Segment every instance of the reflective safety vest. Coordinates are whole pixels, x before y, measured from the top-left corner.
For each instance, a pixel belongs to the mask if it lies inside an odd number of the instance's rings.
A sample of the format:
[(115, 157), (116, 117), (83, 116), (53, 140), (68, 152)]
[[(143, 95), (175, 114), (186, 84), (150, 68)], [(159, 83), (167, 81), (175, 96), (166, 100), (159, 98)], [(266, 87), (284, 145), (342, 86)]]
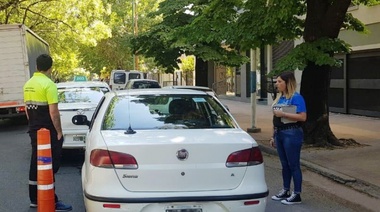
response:
[(38, 130), (41, 128), (46, 128), (50, 130), (55, 130), (54, 126), (51, 119), (49, 111), (49, 104), (53, 104), (58, 103), (58, 93), (56, 84), (48, 77), (44, 74), (40, 72), (35, 72), (32, 78), (27, 81), (24, 86), (24, 100), (29, 118), (29, 130)]

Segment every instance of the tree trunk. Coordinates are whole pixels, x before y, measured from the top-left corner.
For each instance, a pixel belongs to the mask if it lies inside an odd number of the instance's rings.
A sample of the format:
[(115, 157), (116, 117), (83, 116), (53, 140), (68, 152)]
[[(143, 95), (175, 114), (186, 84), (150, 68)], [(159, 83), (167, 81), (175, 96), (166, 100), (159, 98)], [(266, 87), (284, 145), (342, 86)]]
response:
[(335, 136), (331, 130), (329, 122), (328, 90), (330, 86), (330, 66), (320, 66), (313, 64), (315, 63), (310, 62), (304, 70), (302, 75), (301, 88), (301, 95), (304, 97), (306, 105), (308, 117), (306, 122), (304, 125), (304, 129), (305, 135), (304, 140), (305, 144), (316, 146), (324, 147), (333, 146), (341, 146), (341, 144)]
[[(304, 126), (304, 130), (305, 134), (304, 138), (305, 144), (309, 144), (315, 146), (325, 147), (338, 146), (342, 146), (342, 144), (335, 136), (331, 130), (329, 120), (329, 111), (328, 96), (330, 85), (330, 74), (331, 68), (328, 66), (319, 66), (312, 62), (309, 62), (302, 75), (301, 88), (301, 94), (305, 99), (307, 110), (307, 120)], [(303, 37), (306, 42), (313, 42), (321, 38), (337, 38), (344, 20), (345, 15), (352, 0), (331, 1), (327, 0), (307, 0), (307, 13), (305, 21), (305, 28)], [(327, 52), (332, 56), (333, 56), (333, 52)]]

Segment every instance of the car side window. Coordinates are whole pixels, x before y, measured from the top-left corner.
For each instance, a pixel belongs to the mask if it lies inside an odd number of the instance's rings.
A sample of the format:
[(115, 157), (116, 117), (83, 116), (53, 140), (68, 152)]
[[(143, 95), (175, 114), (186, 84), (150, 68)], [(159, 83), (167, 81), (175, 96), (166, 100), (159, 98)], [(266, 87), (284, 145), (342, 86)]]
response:
[(101, 107), (104, 102), (105, 98), (104, 95), (101, 100), (99, 102), (96, 109), (95, 110), (93, 114), (93, 116), (92, 116), (90, 121), (91, 121), (89, 128), (89, 130), (90, 132), (92, 128), (96, 118)]

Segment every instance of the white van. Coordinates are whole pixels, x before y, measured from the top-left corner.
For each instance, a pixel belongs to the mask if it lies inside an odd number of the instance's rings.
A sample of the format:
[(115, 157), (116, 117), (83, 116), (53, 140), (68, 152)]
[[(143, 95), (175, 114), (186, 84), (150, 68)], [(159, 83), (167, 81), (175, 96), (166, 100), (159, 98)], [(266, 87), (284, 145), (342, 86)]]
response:
[(112, 90), (121, 90), (125, 89), (125, 87), (128, 81), (132, 79), (144, 79), (144, 73), (136, 70), (113, 70), (111, 73), (109, 85)]

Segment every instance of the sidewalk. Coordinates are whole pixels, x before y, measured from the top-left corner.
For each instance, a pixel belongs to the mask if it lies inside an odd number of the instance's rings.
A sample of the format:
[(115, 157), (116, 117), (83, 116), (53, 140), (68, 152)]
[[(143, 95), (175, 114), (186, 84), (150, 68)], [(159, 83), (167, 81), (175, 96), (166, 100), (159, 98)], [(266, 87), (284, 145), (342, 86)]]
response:
[[(364, 146), (358, 147), (336, 148), (338, 149), (330, 150), (319, 148), (304, 148), (301, 153), (301, 161), (302, 165), (313, 171), (325, 176), (340, 183), (362, 192), (380, 200), (380, 119), (376, 118), (330, 113), (330, 127), (337, 138), (352, 138)], [(256, 109), (256, 128), (260, 128), (262, 132), (256, 133), (249, 133), (258, 143), (263, 151), (272, 154), (277, 154), (276, 150), (269, 145), (269, 140), (272, 135), (272, 112), (270, 106), (257, 104)], [(220, 96), (219, 99), (228, 106), (230, 111), (239, 124), (242, 129), (252, 128), (252, 114), (251, 103), (232, 100), (227, 96)]]

